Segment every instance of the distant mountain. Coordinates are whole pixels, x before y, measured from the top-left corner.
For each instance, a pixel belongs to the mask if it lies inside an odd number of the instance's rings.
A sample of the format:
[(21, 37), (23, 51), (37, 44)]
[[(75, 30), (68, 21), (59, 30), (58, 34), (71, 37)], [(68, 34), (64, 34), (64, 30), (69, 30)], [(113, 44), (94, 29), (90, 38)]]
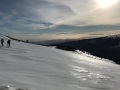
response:
[(120, 35), (112, 35), (114, 36), (109, 36), (97, 38), (89, 39), (80, 40), (67, 42), (63, 43), (53, 44), (50, 46), (56, 46), (56, 48), (67, 50), (72, 51), (74, 51), (78, 49), (79, 50), (88, 52), (93, 55), (104, 58), (112, 60), (117, 63), (120, 64)]
[[(86, 37), (82, 38), (72, 39), (56, 39), (52, 40), (40, 41), (33, 41), (29, 43), (40, 45), (43, 45), (48, 46), (54, 44), (63, 43), (67, 42), (76, 41), (88, 38), (94, 38), (92, 37)], [(100, 34), (94, 34), (97, 35), (102, 35)], [(92, 33), (91, 35), (93, 35)]]
[(45, 46), (53, 44), (62, 43), (72, 41), (76, 41), (73, 39), (57, 39), (55, 40), (49, 40), (36, 42), (32, 42), (30, 43), (41, 45), (45, 45)]

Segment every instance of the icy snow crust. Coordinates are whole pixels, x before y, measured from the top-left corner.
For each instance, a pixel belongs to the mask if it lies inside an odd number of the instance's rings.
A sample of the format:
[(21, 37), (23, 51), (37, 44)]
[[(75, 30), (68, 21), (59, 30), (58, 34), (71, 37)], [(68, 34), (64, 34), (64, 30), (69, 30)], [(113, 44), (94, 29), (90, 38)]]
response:
[[(76, 53), (59, 50), (53, 48), (35, 45), (30, 44), (21, 42), (13, 41), (12, 40), (11, 47), (12, 48), (6, 48), (6, 39), (5, 42), (5, 46), (1, 47), (0, 45), (0, 90), (29, 90), (27, 89), (34, 90), (120, 90), (120, 66), (113, 63), (85, 56), (85, 55)], [(9, 89), (5, 88), (9, 87)]]

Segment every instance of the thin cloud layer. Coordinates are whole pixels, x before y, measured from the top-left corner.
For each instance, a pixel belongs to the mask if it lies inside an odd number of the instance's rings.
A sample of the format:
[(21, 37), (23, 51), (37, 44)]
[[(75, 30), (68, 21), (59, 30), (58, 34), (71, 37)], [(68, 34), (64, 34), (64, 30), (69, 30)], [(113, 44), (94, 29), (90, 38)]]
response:
[[(0, 3), (0, 20), (1, 18), (0, 24), (3, 25), (11, 24), (11, 26), (13, 25), (17, 25), (18, 28), (20, 24), (20, 28), (23, 24), (23, 27), (29, 27), (27, 26), (31, 27), (35, 26), (37, 31), (38, 27), (39, 29), (43, 28), (42, 29), (47, 27), (52, 24), (48, 24), (50, 23), (53, 23), (53, 25), (56, 21), (67, 18), (67, 17), (71, 17), (73, 14), (74, 16), (74, 14), (70, 7), (69, 7), (65, 5), (59, 4), (55, 2), (51, 1), (53, 0), (46, 1), (48, 0), (10, 0), (12, 1), (9, 0), (5, 0)], [(38, 26), (39, 24), (39, 28)], [(26, 23), (27, 22), (29, 23)], [(36, 23), (37, 22), (39, 23)]]
[[(72, 8), (72, 9), (75, 13), (76, 14), (72, 17), (65, 20), (60, 20), (62, 21), (57, 22), (57, 24), (64, 24), (69, 25), (80, 26), (95, 25), (113, 25), (120, 24), (120, 20), (119, 13), (120, 15), (119, 11), (120, 7), (120, 2), (116, 3), (111, 6), (107, 8), (101, 8), (98, 3), (97, 0), (86, 0), (82, 1), (82, 0), (81, 1), (79, 0), (73, 1), (71, 0), (71, 4), (69, 4), (69, 7)], [(74, 3), (75, 2), (77, 3)]]
[(35, 41), (33, 42), (38, 41), (50, 40), (65, 39), (81, 39), (90, 38), (101, 37), (111, 35), (120, 34), (120, 30), (113, 30), (109, 31), (100, 31), (94, 32), (84, 33), (70, 32), (64, 32), (52, 33), (38, 34), (13, 34), (9, 35), (15, 38), (18, 38), (22, 40), (26, 40), (29, 39), (31, 41)]

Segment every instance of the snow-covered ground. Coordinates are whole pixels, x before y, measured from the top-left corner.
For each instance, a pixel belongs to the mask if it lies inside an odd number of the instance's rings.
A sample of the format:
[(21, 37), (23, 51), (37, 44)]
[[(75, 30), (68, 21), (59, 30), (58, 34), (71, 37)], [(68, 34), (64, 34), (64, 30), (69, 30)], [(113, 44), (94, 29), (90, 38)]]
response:
[[(11, 46), (10, 48), (6, 48), (6, 42), (7, 38), (1, 36), (1, 38), (5, 38), (5, 42), (3, 47), (0, 46), (0, 86), (8, 86), (9, 84), (10, 90), (14, 90), (17, 88), (21, 88), (25, 89), (27, 88), (31, 90), (104, 90), (120, 90), (120, 66), (113, 63), (98, 59), (90, 57), (87, 56), (83, 54), (79, 54), (71, 52), (66, 51), (58, 50), (54, 48), (47, 47), (36, 45), (21, 42), (13, 41), (12, 40)], [(2, 89), (0, 89), (0, 90), (4, 90)]]

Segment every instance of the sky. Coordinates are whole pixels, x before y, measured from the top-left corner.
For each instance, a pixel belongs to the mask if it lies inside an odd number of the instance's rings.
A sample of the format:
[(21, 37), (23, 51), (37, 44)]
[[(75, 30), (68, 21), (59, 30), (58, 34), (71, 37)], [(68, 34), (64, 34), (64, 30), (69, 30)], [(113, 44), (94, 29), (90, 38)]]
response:
[(120, 0), (0, 0), (0, 34), (8, 35), (18, 39), (35, 41), (39, 41), (57, 39), (71, 39), (89, 37), (102, 36), (114, 34), (120, 34)]

